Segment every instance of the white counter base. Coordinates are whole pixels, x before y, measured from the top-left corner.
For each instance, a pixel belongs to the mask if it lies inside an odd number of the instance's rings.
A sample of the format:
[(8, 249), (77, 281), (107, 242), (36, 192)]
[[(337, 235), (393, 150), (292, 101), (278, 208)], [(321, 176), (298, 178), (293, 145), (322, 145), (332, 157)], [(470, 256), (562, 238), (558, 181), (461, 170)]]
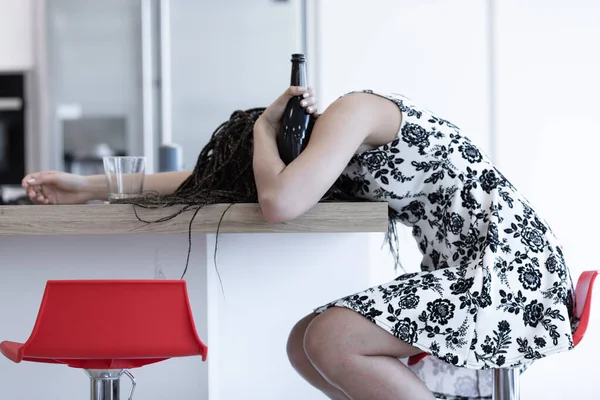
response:
[[(294, 323), (319, 305), (383, 281), (393, 275), (391, 263), (381, 262), (385, 258), (380, 249), (384, 234), (352, 233), (220, 234), (217, 261), (225, 292), (224, 298), (213, 262), (215, 234), (194, 233), (189, 269), (186, 275), (192, 308), (199, 335), (210, 349), (206, 364), (199, 358), (173, 359), (131, 371), (139, 382), (133, 399), (154, 400), (172, 399), (185, 400), (238, 400), (249, 399), (272, 400), (304, 400), (325, 398), (299, 378), (289, 364), (285, 351), (287, 336)], [(76, 236), (4, 236), (0, 242), (0, 340), (26, 341), (35, 320), (45, 283), (49, 279), (80, 279), (179, 278), (184, 268), (188, 242), (187, 233), (155, 234), (80, 235)], [(27, 400), (38, 398), (64, 400), (86, 399), (88, 395), (88, 380), (82, 371), (59, 365), (28, 363), (15, 364), (2, 357), (0, 361), (0, 398)], [(126, 379), (122, 385), (124, 391), (129, 389)]]

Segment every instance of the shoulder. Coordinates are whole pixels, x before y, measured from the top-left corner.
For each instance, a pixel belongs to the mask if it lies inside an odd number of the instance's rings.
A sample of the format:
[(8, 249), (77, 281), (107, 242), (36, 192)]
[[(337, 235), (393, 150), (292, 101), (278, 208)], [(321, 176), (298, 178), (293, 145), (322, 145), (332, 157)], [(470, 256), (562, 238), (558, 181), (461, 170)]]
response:
[(325, 110), (324, 114), (336, 114), (336, 117), (350, 116), (361, 123), (368, 125), (369, 135), (366, 141), (375, 146), (378, 146), (394, 139), (398, 133), (402, 123), (403, 119), (402, 105), (405, 98), (399, 95), (369, 90), (359, 90), (349, 92), (341, 96), (335, 101)]

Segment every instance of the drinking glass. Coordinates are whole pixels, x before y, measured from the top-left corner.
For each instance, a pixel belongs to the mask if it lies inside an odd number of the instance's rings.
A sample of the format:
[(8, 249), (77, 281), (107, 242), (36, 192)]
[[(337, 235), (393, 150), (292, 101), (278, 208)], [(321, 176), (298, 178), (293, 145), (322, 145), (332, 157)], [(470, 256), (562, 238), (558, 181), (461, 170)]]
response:
[(145, 175), (146, 158), (135, 156), (112, 156), (103, 158), (104, 169), (106, 177), (108, 190), (108, 198), (109, 202), (133, 198), (141, 195), (143, 187), (143, 183)]

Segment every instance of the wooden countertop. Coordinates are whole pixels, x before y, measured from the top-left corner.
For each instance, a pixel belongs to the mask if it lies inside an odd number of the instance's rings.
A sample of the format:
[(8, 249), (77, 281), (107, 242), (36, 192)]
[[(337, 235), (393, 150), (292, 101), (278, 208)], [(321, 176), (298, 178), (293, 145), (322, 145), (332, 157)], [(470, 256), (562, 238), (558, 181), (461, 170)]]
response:
[[(187, 211), (170, 220), (156, 223), (145, 223), (138, 220), (131, 205), (89, 204), (91, 205), (25, 206), (0, 206), (0, 235), (61, 235), (106, 234), (163, 233), (187, 233), (190, 221), (194, 211)], [(365, 232), (386, 232), (388, 225), (387, 203), (357, 202), (355, 203), (319, 203), (308, 212), (296, 220), (285, 223), (271, 224), (264, 220), (258, 204), (235, 204), (225, 213), (219, 231), (221, 233), (304, 233)], [(192, 232), (209, 233), (216, 233), (219, 220), (229, 204), (218, 204), (202, 208), (197, 214), (192, 227)], [(156, 220), (174, 213), (178, 207), (149, 210), (136, 207), (139, 216), (145, 220)]]

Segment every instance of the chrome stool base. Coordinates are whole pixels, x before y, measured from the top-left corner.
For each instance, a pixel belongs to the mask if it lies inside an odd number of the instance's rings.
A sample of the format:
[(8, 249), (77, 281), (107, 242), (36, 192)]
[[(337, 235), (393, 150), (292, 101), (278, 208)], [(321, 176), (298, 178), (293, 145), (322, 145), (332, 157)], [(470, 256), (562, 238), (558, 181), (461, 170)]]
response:
[(132, 399), (136, 384), (133, 375), (126, 370), (84, 370), (90, 379), (90, 390), (91, 400), (120, 400), (120, 379), (123, 374), (130, 378), (132, 385), (131, 389), (129, 393), (128, 400)]
[(493, 372), (493, 377), (492, 400), (520, 400), (520, 370), (515, 368), (513, 369), (495, 369)]

